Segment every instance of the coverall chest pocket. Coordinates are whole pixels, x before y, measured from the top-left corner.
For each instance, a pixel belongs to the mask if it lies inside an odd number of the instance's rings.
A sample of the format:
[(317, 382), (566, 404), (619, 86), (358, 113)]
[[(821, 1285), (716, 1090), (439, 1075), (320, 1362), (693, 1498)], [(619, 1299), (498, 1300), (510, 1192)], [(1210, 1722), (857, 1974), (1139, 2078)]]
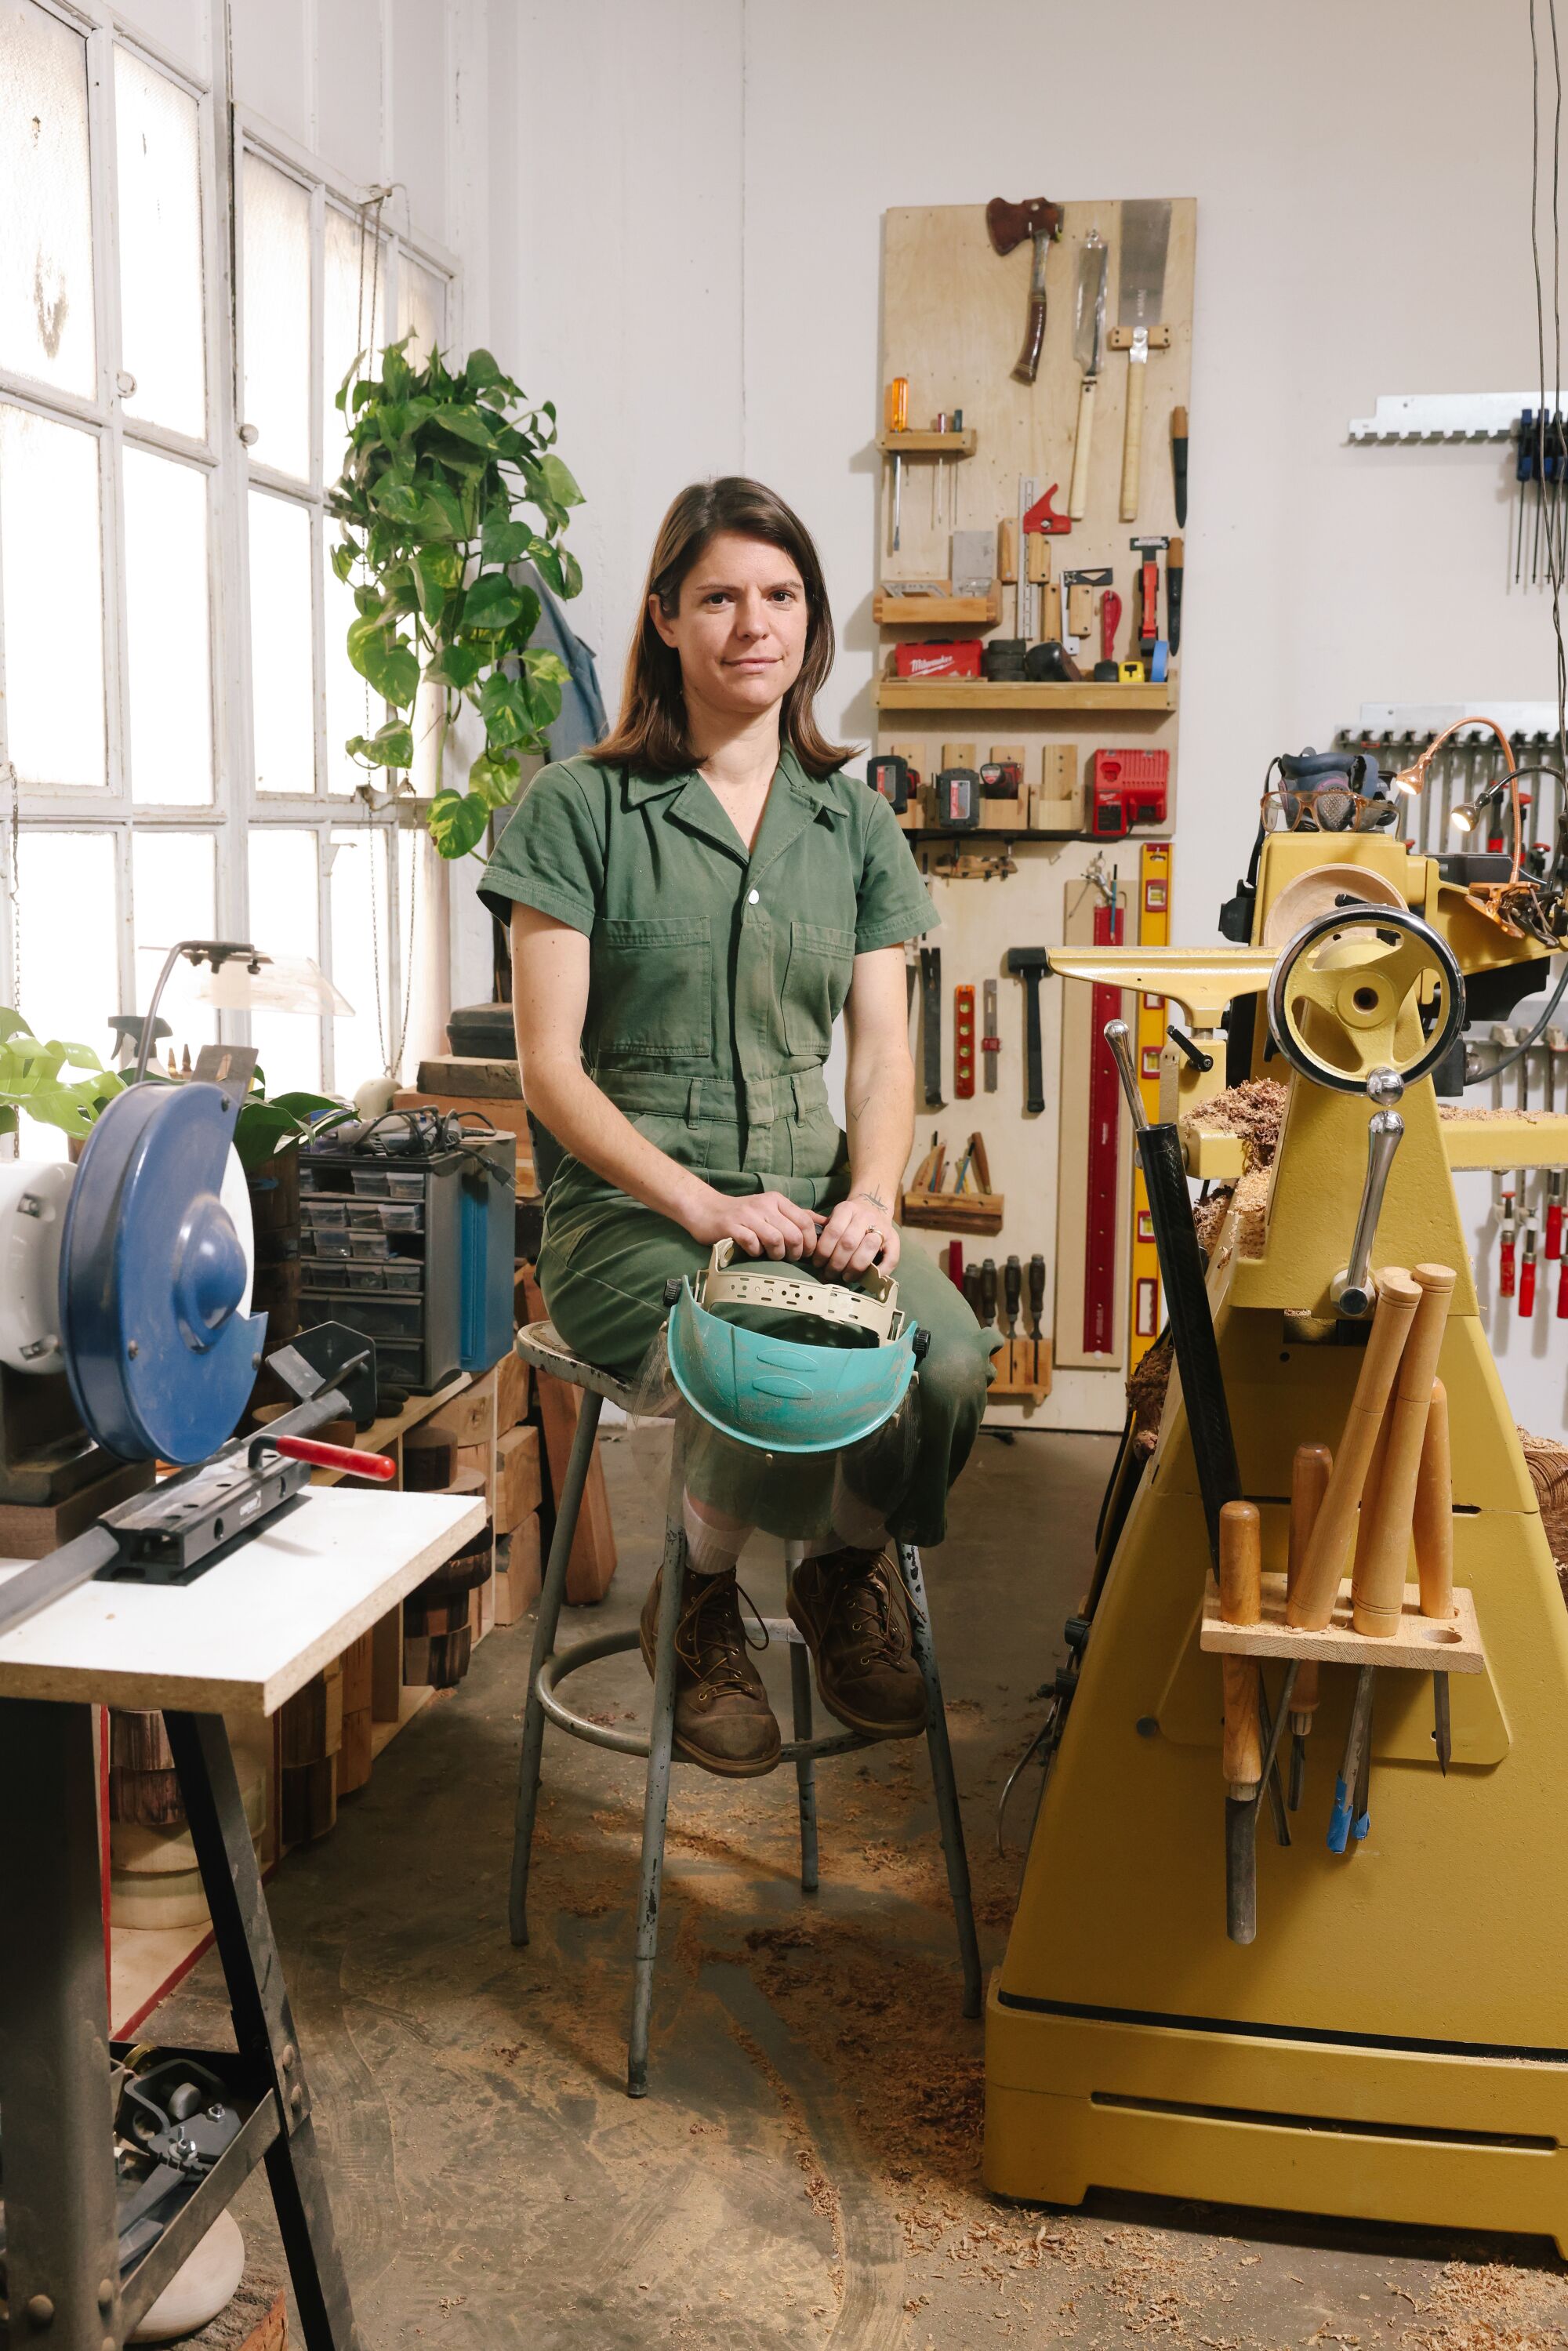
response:
[(595, 1003), (599, 1063), (658, 1061), (708, 1063), (712, 1052), (713, 985), (711, 934), (707, 916), (601, 920), (592, 935), (591, 967)]
[(832, 1027), (848, 993), (855, 949), (853, 932), (795, 920), (790, 923), (781, 1002), (786, 1049), (789, 1054), (825, 1059), (831, 1044)]

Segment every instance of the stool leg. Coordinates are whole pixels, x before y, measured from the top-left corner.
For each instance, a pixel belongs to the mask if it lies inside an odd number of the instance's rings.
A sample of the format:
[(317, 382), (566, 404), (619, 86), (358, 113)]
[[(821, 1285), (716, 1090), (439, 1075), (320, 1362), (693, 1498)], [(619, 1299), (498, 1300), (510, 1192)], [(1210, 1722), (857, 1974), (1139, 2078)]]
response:
[[(800, 1880), (802, 1894), (813, 1894), (819, 1890), (819, 1852), (814, 1759), (808, 1755), (799, 1758), (796, 1764), (800, 1813), (801, 1863)], [(812, 1705), (810, 1659), (803, 1643), (797, 1637), (790, 1640), (789, 1652), (794, 1737), (797, 1741), (809, 1740), (812, 1734)], [(803, 1550), (799, 1542), (788, 1542), (785, 1547), (786, 1593), (790, 1589)]]
[(603, 1400), (596, 1392), (582, 1393), (578, 1423), (557, 1508), (555, 1526), (538, 1605), (520, 1755), (509, 1896), (509, 1929), (514, 1946), (528, 1944), (527, 1896), (540, 1777), (545, 1714), (538, 1694), (538, 1674), (553, 1655), (569, 1564), (581, 1499), (591, 1464)]
[(968, 1866), (940, 1679), (932, 1639), (919, 1551), (913, 1545), (901, 1543), (895, 1547), (899, 1568), (910, 1604), (913, 1653), (925, 1687), (927, 1704), (927, 1743), (949, 1887), (954, 1907), (964, 1979), (964, 2016), (977, 2019), (981, 2013), (982, 1979)]
[(633, 1972), (632, 2006), (628, 2056), (628, 2096), (646, 2095), (652, 2001), (673, 1747), (676, 1635), (685, 1578), (685, 1549), (683, 1512), (685, 1445), (677, 1423), (662, 1566), (661, 1604), (656, 1635), (654, 1681), (645, 1792)]

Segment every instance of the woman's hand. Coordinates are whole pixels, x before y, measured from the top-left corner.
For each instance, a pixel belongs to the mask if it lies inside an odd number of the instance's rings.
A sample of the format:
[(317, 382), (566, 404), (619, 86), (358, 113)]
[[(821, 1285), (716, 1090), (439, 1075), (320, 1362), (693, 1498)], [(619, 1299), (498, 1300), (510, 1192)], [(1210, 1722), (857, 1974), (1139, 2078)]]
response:
[(709, 1247), (727, 1238), (747, 1256), (798, 1260), (810, 1252), (817, 1239), (820, 1218), (775, 1190), (733, 1197), (706, 1185), (691, 1212), (681, 1219), (693, 1238)]
[(856, 1194), (840, 1203), (823, 1227), (811, 1251), (814, 1262), (826, 1273), (859, 1275), (878, 1260), (883, 1272), (892, 1274), (900, 1256), (901, 1237), (890, 1212), (870, 1194)]

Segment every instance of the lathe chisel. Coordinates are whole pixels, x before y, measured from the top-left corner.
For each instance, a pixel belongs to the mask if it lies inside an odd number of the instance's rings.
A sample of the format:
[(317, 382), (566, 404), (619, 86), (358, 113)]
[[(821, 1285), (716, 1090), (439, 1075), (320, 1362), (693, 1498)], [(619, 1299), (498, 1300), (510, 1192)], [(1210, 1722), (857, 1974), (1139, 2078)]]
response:
[[(1329, 1447), (1321, 1444), (1304, 1443), (1297, 1447), (1292, 1464), (1287, 1584), (1287, 1594), (1294, 1588), (1333, 1462)], [(1288, 1781), (1288, 1802), (1291, 1811), (1299, 1810), (1303, 1787), (1307, 1740), (1320, 1696), (1320, 1666), (1311, 1658), (1301, 1662), (1290, 1712), (1291, 1752)]]
[(1365, 1836), (1369, 1823), (1364, 1757), (1369, 1754), (1374, 1667), (1369, 1664), (1359, 1668), (1343, 1757), (1336, 1784), (1327, 1841), (1330, 1851), (1342, 1855), (1351, 1847), (1353, 1825), (1357, 1840)]
[(929, 1109), (943, 1108), (941, 1036), (941, 948), (922, 946), (920, 953), (925, 1106)]
[[(1254, 1659), (1225, 1653), (1221, 1656), (1223, 1703), (1222, 1767), (1225, 1784), (1227, 1933), (1230, 1940), (1244, 1945), (1254, 1940), (1257, 1929), (1255, 1823), (1264, 1766), (1259, 1707), (1260, 1672)], [(1260, 1519), (1256, 1505), (1236, 1499), (1223, 1504), (1219, 1516), (1218, 1574), (1221, 1620), (1229, 1625), (1257, 1625), (1261, 1617)]]
[[(1445, 1621), (1453, 1617), (1453, 1506), (1448, 1404), (1443, 1381), (1433, 1381), (1417, 1478), (1413, 1522), (1421, 1615)], [(1451, 1735), (1448, 1675), (1440, 1671), (1434, 1674), (1434, 1736), (1440, 1769), (1446, 1776), (1451, 1754)]]

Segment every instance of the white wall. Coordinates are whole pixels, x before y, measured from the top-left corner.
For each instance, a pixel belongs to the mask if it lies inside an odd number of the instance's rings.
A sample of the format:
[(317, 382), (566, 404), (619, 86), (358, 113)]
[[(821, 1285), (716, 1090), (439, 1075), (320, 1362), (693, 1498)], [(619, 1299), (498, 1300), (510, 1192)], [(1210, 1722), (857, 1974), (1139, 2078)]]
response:
[[(1543, 600), (1509, 584), (1507, 454), (1499, 448), (1350, 448), (1344, 428), (1384, 392), (1518, 389), (1537, 380), (1529, 226), (1530, 57), (1524, 9), (1478, 10), (1469, 0), (1322, 0), (1298, 10), (1198, 0), (1176, 12), (1115, 0), (1077, 11), (1008, 0), (964, 12), (929, 0), (790, 0), (787, 6), (690, 0), (517, 0), (515, 196), (495, 235), (497, 284), (510, 245), (518, 291), (515, 358), (531, 392), (558, 401), (563, 449), (589, 499), (574, 528), (588, 583), (577, 614), (613, 695), (656, 519), (685, 480), (737, 467), (765, 478), (798, 506), (821, 543), (842, 649), (823, 707), (831, 731), (870, 738), (880, 256), (882, 214), (892, 204), (980, 203), (991, 196), (1197, 195), (1198, 238), (1175, 936), (1202, 943), (1246, 858), (1265, 765), (1275, 750), (1323, 743), (1366, 702), (1538, 697), (1551, 694), (1550, 632)], [(1520, 1414), (1560, 1426), (1568, 1339), (1542, 1323), (1502, 1349)]]

